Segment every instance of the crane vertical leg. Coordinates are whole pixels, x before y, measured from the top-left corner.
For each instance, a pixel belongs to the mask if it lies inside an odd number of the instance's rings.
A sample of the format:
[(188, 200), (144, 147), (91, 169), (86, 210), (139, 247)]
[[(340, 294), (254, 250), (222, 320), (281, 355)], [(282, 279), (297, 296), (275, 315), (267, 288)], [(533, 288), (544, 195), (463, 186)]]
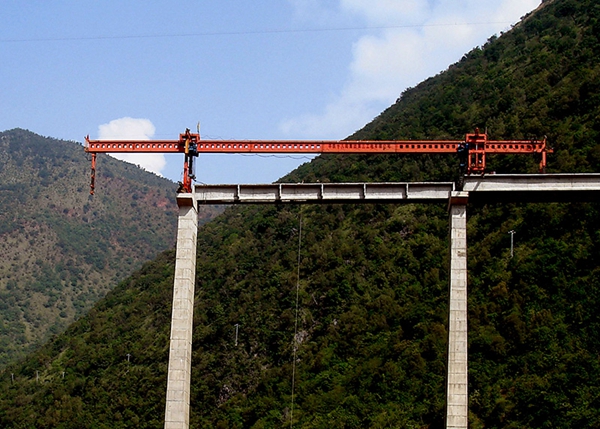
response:
[(197, 204), (193, 194), (180, 194), (177, 199), (179, 210), (176, 255), (169, 358), (164, 429), (189, 429), (192, 342), (193, 315), (196, 265), (196, 250), (198, 223)]
[(483, 174), (486, 168), (485, 155), (485, 149), (471, 149), (469, 153), (468, 174), (475, 173), (479, 173)]
[(539, 167), (539, 173), (544, 174), (546, 173), (546, 167), (547, 159), (546, 161), (547, 155), (546, 157), (546, 152), (545, 147), (541, 155), (541, 159)]
[(466, 207), (468, 196), (468, 192), (453, 192), (450, 201), (450, 284), (448, 341), (447, 390), (446, 429), (468, 429), (468, 371), (467, 338), (467, 258)]
[(95, 187), (96, 164), (96, 158), (97, 154), (92, 152), (91, 157), (91, 178), (90, 191), (90, 195), (94, 195)]

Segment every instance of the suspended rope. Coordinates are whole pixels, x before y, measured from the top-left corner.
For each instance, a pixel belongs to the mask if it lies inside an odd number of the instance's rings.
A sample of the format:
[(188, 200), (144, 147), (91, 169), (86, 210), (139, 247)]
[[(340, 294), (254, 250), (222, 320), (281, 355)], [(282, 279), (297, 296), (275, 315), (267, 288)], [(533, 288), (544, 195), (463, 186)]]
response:
[(298, 343), (297, 338), (298, 330), (299, 308), (299, 299), (300, 277), (300, 269), (301, 257), (300, 255), (302, 239), (302, 206), (301, 204), (299, 215), (298, 241), (297, 268), (296, 296), (295, 309), (295, 325), (293, 341), (293, 354), (292, 377), (291, 402), (290, 423), (290, 428), (293, 428), (294, 395), (295, 391), (295, 378), (296, 366)]

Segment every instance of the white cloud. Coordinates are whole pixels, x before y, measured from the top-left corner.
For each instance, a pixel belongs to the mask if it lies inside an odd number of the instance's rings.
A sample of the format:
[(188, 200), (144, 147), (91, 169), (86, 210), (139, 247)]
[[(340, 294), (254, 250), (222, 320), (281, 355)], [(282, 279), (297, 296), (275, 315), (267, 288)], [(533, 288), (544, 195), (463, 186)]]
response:
[(346, 11), (362, 17), (371, 25), (384, 25), (392, 23), (401, 23), (404, 25), (426, 18), (430, 6), (428, 1), (418, 0), (373, 0), (369, 1), (361, 0), (340, 0), (341, 8)]
[[(124, 117), (122, 118), (113, 120), (106, 124), (103, 124), (98, 127), (98, 135), (100, 140), (150, 140), (154, 135), (155, 131), (155, 127), (150, 120), (138, 118)], [(132, 153), (116, 154), (109, 154), (118, 159), (138, 165), (146, 170), (162, 176), (162, 171), (167, 163), (163, 154), (140, 154)]]
[[(393, 103), (404, 90), (444, 70), (473, 48), (482, 45), (493, 34), (509, 29), (511, 23), (516, 23), (522, 16), (536, 8), (541, 0), (508, 0), (494, 1), (472, 0), (339, 0), (339, 11), (363, 20), (366, 26), (384, 26), (389, 28), (370, 31), (355, 42), (352, 48), (353, 59), (348, 68), (348, 81), (333, 101), (319, 112), (312, 112), (284, 121), (280, 126), (281, 130), (289, 135), (304, 138), (343, 138), (360, 128)], [(302, 3), (305, 8), (309, 4), (315, 11), (319, 2), (332, 3), (327, 0), (294, 0), (294, 4)]]

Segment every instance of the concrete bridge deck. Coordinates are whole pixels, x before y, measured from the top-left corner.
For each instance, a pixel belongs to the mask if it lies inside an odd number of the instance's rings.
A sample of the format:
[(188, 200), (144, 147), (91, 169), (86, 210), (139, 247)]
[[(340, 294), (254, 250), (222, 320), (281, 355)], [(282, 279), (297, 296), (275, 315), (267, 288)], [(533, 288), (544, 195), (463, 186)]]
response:
[[(200, 204), (258, 204), (281, 203), (431, 203), (448, 201), (452, 192), (457, 191), (453, 182), (413, 182), (365, 183), (300, 183), (201, 185), (195, 185), (195, 200)], [(510, 202), (527, 201), (531, 202), (570, 201), (600, 201), (600, 174), (563, 174), (499, 175), (471, 176), (465, 177), (463, 191), (468, 192), (469, 202)], [(191, 198), (191, 194), (179, 194), (178, 199)]]
[(519, 175), (502, 175), (470, 176), (465, 178), (463, 190), (469, 193), (469, 201), (474, 202), (516, 202), (520, 201), (529, 202), (565, 202), (588, 201), (600, 201), (600, 174), (590, 173), (583, 174), (541, 174)]

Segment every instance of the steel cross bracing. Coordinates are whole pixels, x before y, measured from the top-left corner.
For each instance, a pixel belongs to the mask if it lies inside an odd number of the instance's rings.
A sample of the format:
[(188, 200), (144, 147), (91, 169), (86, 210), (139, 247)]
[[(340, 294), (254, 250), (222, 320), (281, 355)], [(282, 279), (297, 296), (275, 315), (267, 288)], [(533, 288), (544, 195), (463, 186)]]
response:
[(487, 139), (487, 134), (477, 132), (466, 135), (464, 140), (345, 140), (339, 141), (317, 140), (201, 140), (200, 135), (187, 130), (176, 140), (131, 141), (127, 140), (91, 140), (86, 136), (85, 150), (92, 155), (92, 174), (91, 193), (94, 194), (96, 159), (96, 153), (181, 153), (185, 154), (183, 179), (181, 188), (182, 192), (190, 192), (194, 175), (193, 161), (200, 153), (315, 154), (458, 154), (467, 174), (484, 173), (486, 168), (486, 154), (536, 154), (540, 156), (539, 170), (544, 173), (546, 165), (546, 154), (551, 153), (553, 149), (547, 148), (546, 139), (516, 140), (500, 141)]

